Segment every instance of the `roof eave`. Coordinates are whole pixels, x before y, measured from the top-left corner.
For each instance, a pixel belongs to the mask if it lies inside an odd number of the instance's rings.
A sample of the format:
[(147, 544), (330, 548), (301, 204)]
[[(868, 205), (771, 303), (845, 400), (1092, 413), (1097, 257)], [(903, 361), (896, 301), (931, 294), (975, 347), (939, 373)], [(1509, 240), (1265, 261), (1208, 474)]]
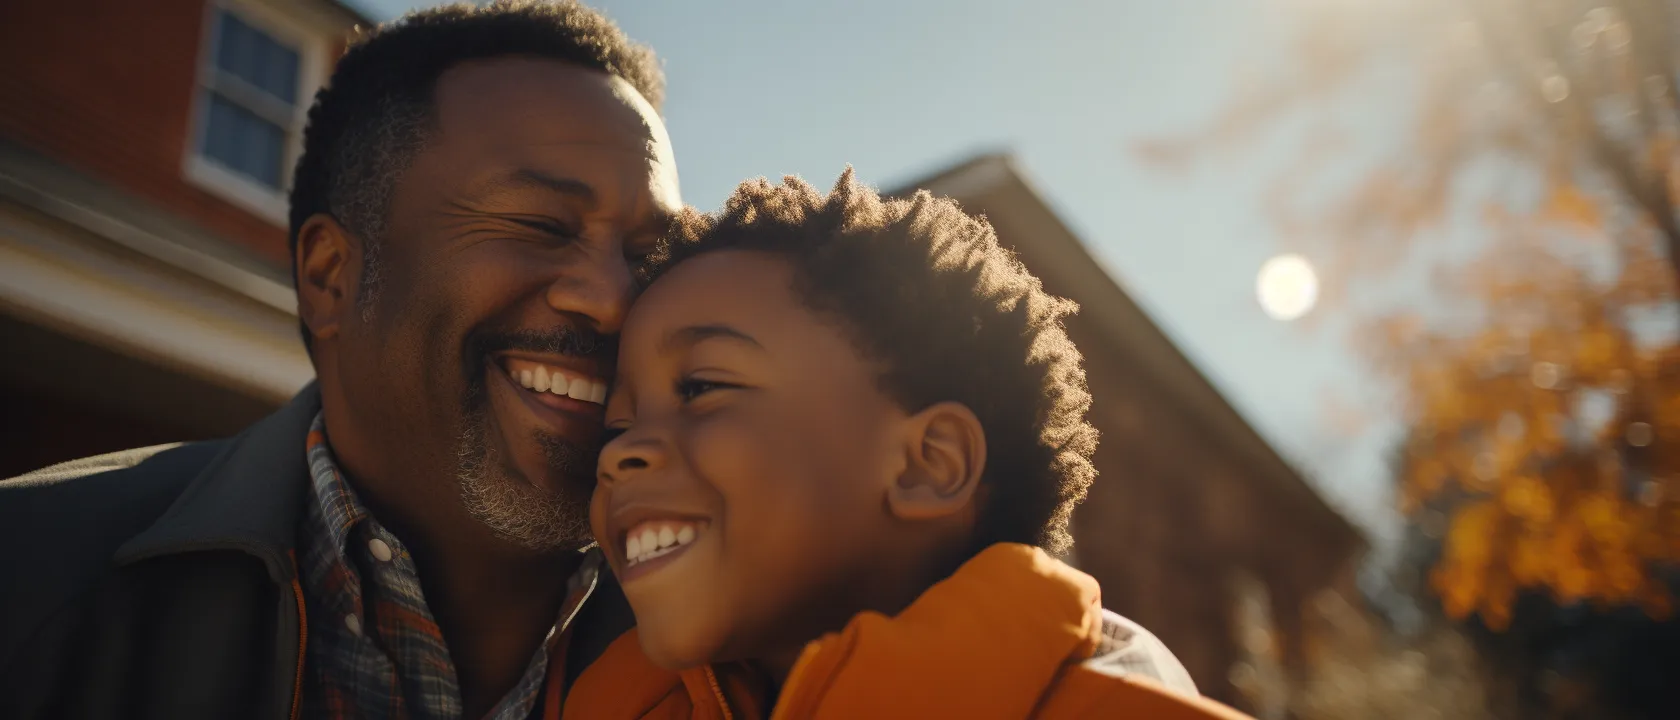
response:
[(963, 202), (997, 194), (1022, 198), (1043, 209), (1044, 217), (1035, 220), (1049, 231), (1040, 236), (1054, 247), (1039, 250), (1066, 254), (1063, 260), (1075, 259), (1098, 271), (1081, 280), (1080, 294), (1103, 301), (1084, 303), (1080, 315), (1092, 319), (1105, 333), (1127, 337), (1126, 347), (1143, 357), (1147, 366), (1198, 420), (1235, 444), (1233, 449), (1252, 464), (1267, 481), (1324, 522), (1352, 548), (1350, 555), (1357, 556), (1370, 546), (1362, 532), (1326, 502), (1286, 460), (1243, 417), (1105, 270), (1074, 232), (1056, 214), (1017, 167), (1011, 154), (1004, 152), (985, 153), (936, 174), (905, 184), (888, 195), (903, 196), (922, 189)]

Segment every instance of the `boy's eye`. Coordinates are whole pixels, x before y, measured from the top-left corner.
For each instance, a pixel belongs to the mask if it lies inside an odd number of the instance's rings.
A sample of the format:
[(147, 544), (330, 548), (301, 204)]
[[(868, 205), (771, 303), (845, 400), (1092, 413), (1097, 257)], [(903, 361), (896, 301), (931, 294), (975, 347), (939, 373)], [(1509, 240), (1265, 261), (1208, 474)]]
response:
[(620, 436), (626, 433), (629, 428), (625, 426), (620, 426), (614, 427), (610, 426), (605, 428), (601, 441), (602, 445), (609, 444)]
[(678, 381), (675, 389), (678, 396), (685, 402), (690, 402), (704, 394), (717, 390), (733, 388), (738, 386), (726, 383), (704, 380), (690, 377)]

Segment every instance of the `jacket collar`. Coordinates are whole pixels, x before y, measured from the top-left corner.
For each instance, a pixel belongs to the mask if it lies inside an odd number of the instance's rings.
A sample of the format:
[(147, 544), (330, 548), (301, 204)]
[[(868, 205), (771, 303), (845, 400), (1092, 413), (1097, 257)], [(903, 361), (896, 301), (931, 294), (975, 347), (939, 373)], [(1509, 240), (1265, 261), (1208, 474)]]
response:
[(1067, 666), (1085, 661), (1098, 646), (1102, 631), (1100, 591), (1096, 580), (1052, 558), (1034, 546), (1000, 543), (983, 550), (948, 578), (934, 585), (895, 618), (868, 611), (855, 617), (841, 632), (830, 634), (807, 645), (782, 688), (776, 712), (779, 717), (806, 717), (820, 706), (836, 717), (867, 717), (897, 707), (905, 717), (1026, 718)]
[[(1104, 618), (1097, 581), (1032, 547), (1000, 543), (981, 552), (949, 578), (934, 585), (899, 615), (890, 618), (870, 611), (857, 616), (842, 630), (808, 644), (781, 691), (773, 717), (826, 717), (918, 717), (1027, 718), (1066, 667), (1088, 660), (1102, 641)], [(623, 634), (575, 683), (566, 702), (565, 718), (644, 717), (668, 708), (674, 694), (687, 695), (688, 705), (679, 715), (697, 718), (764, 718), (769, 687), (763, 676), (745, 662), (710, 665), (675, 672), (655, 666), (641, 651), (636, 629)]]
[(305, 453), (308, 428), (321, 406), (319, 390), (312, 381), (283, 408), (253, 425), (238, 436), (190, 482), (177, 500), (153, 525), (121, 546), (114, 559), (120, 565), (169, 554), (209, 550), (242, 550), (263, 559), (275, 582), (288, 582), (295, 573), (287, 554), (296, 544), (297, 529), (306, 502), (309, 477)]

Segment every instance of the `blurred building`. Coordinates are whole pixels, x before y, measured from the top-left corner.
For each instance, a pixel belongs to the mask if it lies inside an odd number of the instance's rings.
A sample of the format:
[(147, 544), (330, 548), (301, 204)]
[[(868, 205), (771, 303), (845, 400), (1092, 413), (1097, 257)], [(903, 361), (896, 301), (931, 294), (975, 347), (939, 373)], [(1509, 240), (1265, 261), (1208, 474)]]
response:
[(308, 104), (359, 15), (329, 0), (10, 0), (0, 13), (0, 163), (0, 412), (6, 431), (0, 438), (0, 478), (66, 458), (129, 446), (231, 434), (299, 389), (313, 374), (300, 343), (285, 240), (285, 195)]
[[(1268, 445), (1118, 285), (1014, 167), (1007, 156), (983, 156), (909, 185), (959, 200), (967, 211), (982, 213), (1051, 293), (1077, 300), (1082, 310), (1068, 322), (1068, 332), (1084, 354), (1094, 405), (1091, 419), (1103, 435), (1095, 461), (1100, 475), (1075, 520), (1074, 562), (1102, 582), (1105, 605), (1154, 630), (1186, 665), (1205, 694), (1240, 707), (1248, 704), (1232, 684), (1256, 673), (1239, 644), (1263, 644), (1285, 664), (1281, 672), (1299, 672), (1303, 665), (1303, 618), (1324, 590), (1355, 599), (1354, 566), (1366, 545), (1361, 533), (1322, 501), (1297, 472)], [(1238, 591), (1249, 584), (1267, 597), (1269, 636), (1239, 631), (1238, 614), (1247, 610)]]

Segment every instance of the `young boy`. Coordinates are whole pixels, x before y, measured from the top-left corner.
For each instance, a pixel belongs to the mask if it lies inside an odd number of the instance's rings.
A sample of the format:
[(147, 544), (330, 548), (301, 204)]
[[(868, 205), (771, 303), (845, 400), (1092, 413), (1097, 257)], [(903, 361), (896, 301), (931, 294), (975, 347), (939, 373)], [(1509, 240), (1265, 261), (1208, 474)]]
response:
[(621, 638), (579, 678), (565, 704), (565, 717), (876, 718), (888, 717), (1055, 718), (1126, 713), (1139, 718), (1237, 718), (1237, 714), (1198, 697), (1181, 667), (1147, 631), (1102, 610), (1096, 581), (1051, 557), (1069, 547), (1068, 518), (1096, 474), (1090, 460), (1098, 435), (1083, 417), (1090, 403), (1080, 357), (1060, 323), (1075, 305), (1047, 294), (982, 221), (924, 193), (909, 201), (887, 201), (855, 182), (849, 169), (827, 197), (797, 179), (743, 183), (718, 217), (689, 214), (623, 328), (617, 380), (605, 416), (611, 439), (600, 458), (592, 512), (593, 529), (637, 616), (638, 629)]

